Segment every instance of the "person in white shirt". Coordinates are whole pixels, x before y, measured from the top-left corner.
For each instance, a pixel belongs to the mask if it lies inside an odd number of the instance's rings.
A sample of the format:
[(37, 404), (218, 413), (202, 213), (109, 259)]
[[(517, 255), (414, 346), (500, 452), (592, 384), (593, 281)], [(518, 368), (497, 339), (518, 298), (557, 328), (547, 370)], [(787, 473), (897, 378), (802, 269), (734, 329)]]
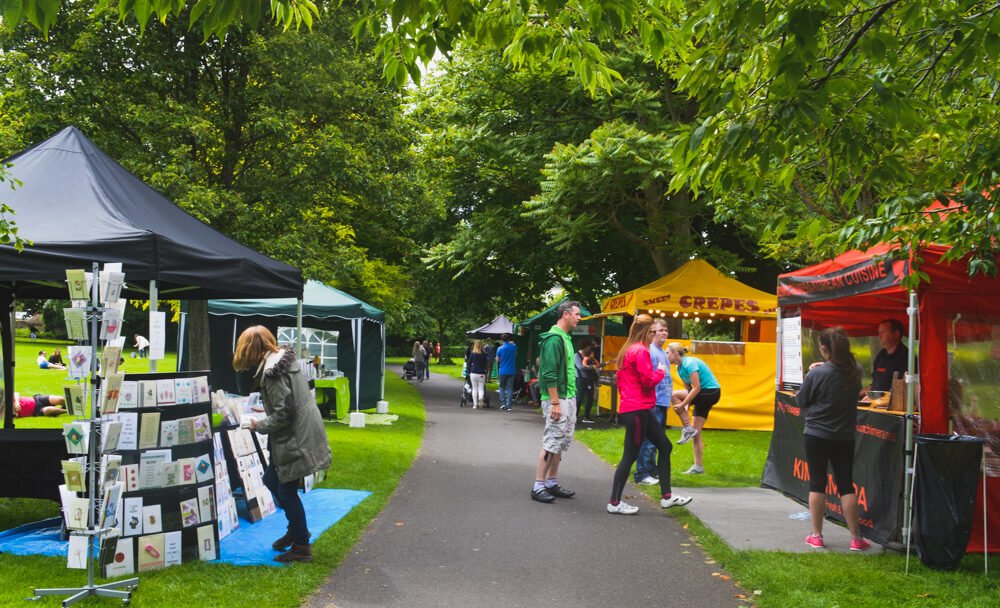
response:
[(145, 337), (138, 334), (134, 334), (134, 347), (136, 350), (139, 358), (144, 358), (148, 357), (149, 341)]

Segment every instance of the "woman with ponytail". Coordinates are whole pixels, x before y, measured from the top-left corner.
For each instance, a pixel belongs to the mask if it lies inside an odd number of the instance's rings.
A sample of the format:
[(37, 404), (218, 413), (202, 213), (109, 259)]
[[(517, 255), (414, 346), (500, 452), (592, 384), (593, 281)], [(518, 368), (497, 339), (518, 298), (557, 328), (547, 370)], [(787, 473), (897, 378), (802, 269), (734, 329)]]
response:
[(861, 537), (858, 519), (858, 501), (852, 478), (856, 419), (857, 397), (861, 389), (861, 369), (850, 350), (850, 344), (846, 333), (840, 328), (829, 328), (820, 333), (820, 352), (825, 362), (812, 368), (806, 376), (797, 395), (797, 401), (805, 415), (805, 450), (810, 482), (809, 504), (812, 532), (804, 538), (807, 545), (816, 548), (825, 548), (822, 532), (825, 505), (828, 462), (832, 469), (843, 512), (851, 537), (850, 551), (864, 551), (871, 547), (870, 543)]

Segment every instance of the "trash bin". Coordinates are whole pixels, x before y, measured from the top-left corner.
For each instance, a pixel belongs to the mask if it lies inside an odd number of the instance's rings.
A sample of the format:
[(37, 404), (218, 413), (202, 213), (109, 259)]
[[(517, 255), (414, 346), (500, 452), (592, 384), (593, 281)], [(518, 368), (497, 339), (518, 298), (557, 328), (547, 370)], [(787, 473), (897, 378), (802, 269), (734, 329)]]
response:
[(955, 570), (965, 553), (971, 531), (974, 505), (977, 493), (984, 440), (977, 437), (958, 435), (924, 434), (915, 436), (916, 450), (914, 478), (914, 507), (913, 534), (921, 562), (928, 567), (941, 570)]

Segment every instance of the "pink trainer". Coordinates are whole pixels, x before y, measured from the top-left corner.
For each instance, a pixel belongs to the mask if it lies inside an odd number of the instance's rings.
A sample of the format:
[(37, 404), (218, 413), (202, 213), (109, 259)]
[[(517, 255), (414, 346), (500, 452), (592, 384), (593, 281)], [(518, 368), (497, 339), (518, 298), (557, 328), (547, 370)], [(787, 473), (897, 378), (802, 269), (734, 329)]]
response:
[(858, 538), (856, 539), (852, 539), (850, 546), (850, 551), (864, 551), (868, 550), (871, 546), (870, 542), (862, 538)]
[(810, 534), (805, 537), (805, 543), (810, 546), (814, 548), (825, 548), (825, 544), (822, 536)]

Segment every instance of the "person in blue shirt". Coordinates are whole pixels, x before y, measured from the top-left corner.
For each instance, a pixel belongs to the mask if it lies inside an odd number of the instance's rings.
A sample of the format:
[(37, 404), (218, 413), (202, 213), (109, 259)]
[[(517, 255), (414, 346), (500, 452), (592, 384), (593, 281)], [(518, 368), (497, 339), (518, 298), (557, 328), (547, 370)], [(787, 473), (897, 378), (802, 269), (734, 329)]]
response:
[(498, 364), (500, 411), (512, 411), (512, 398), (515, 376), (517, 372), (516, 363), (517, 347), (511, 334), (505, 333), (502, 337), (503, 344), (495, 351)]
[[(687, 356), (687, 349), (677, 342), (668, 344), (666, 352), (669, 362), (676, 366), (677, 373), (686, 388), (674, 391), (671, 401), (673, 409), (680, 419), (683, 425), (681, 438), (677, 442), (678, 446), (692, 440), (694, 464), (684, 474), (703, 474), (703, 441), (701, 432), (712, 408), (721, 398), (721, 388), (710, 368), (701, 360), (692, 356)], [(689, 417), (688, 408), (694, 405), (693, 418)]]

